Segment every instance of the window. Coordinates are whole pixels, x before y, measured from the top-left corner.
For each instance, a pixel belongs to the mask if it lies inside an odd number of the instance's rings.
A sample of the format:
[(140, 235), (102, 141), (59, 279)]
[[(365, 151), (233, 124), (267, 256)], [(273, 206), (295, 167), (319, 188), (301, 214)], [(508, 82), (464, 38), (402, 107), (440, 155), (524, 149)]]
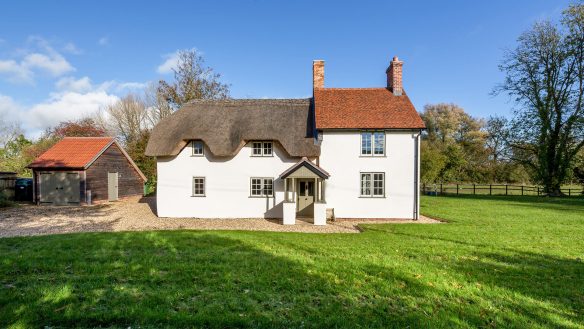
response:
[(382, 130), (377, 132), (361, 132), (361, 156), (385, 156), (385, 134)]
[(193, 177), (192, 194), (192, 196), (203, 197), (205, 196), (205, 178), (203, 177)]
[(273, 178), (251, 178), (251, 185), (250, 192), (252, 197), (273, 196)]
[(273, 152), (273, 146), (272, 142), (253, 142), (252, 145), (252, 156), (260, 156), (258, 157), (265, 156), (272, 156)]
[(192, 144), (192, 155), (195, 156), (203, 156), (204, 154), (204, 145), (202, 141), (193, 141)]
[(372, 150), (372, 146), (371, 133), (366, 132), (362, 132), (361, 135), (361, 155), (371, 155)]
[(374, 132), (373, 135), (374, 155), (384, 155), (385, 145), (385, 133), (383, 132)]
[(360, 197), (384, 197), (385, 195), (384, 183), (385, 177), (385, 173), (361, 173), (361, 188)]

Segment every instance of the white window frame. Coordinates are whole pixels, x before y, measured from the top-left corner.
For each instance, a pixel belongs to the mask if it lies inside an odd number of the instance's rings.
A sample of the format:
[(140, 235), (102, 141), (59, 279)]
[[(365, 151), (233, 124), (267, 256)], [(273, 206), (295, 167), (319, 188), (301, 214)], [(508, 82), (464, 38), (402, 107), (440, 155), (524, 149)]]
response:
[[(385, 172), (360, 172), (359, 177), (360, 184), (359, 185), (360, 197), (367, 198), (385, 198), (385, 190), (386, 186), (385, 179), (386, 177)], [(369, 182), (369, 186), (364, 188), (364, 177), (368, 177)], [(381, 187), (376, 187), (376, 182), (381, 182)], [(376, 195), (376, 189), (378, 189), (381, 188), (381, 194), (377, 193)], [(381, 175), (381, 180), (375, 178), (377, 175)], [(368, 188), (369, 194), (364, 193)]]
[[(386, 154), (386, 136), (385, 131), (360, 131), (360, 156), (365, 157), (384, 157)], [(383, 145), (382, 149), (382, 153), (376, 153), (377, 142), (375, 136), (381, 134), (384, 138), (380, 141)], [(370, 153), (368, 154), (363, 152), (365, 148), (364, 147), (364, 136), (368, 136), (370, 143), (370, 149), (369, 147)]]
[[(252, 143), (252, 149), (251, 156), (254, 157), (272, 157), (274, 152), (273, 142), (271, 141), (255, 141), (253, 142)], [(258, 151), (260, 152), (255, 152)]]
[[(206, 195), (206, 178), (201, 176), (193, 176), (192, 179), (192, 197), (205, 197)], [(198, 180), (201, 179), (202, 181), (202, 193), (196, 193), (196, 180)]]
[[(192, 156), (200, 157), (204, 156), (204, 145), (203, 141), (199, 140), (196, 140), (192, 141)], [(198, 150), (197, 144), (198, 145), (200, 145), (200, 149), (201, 153), (197, 153), (196, 150)]]
[[(258, 198), (267, 197), (273, 197), (274, 195), (274, 178), (272, 177), (251, 177), (250, 180), (250, 197)], [(258, 184), (254, 184), (254, 180), (260, 180), (259, 185), (260, 186), (259, 191), (259, 194), (254, 194), (254, 191), (258, 191), (257, 189), (254, 189), (254, 185), (258, 185)], [(265, 194), (266, 190), (267, 182), (271, 180), (271, 194)]]

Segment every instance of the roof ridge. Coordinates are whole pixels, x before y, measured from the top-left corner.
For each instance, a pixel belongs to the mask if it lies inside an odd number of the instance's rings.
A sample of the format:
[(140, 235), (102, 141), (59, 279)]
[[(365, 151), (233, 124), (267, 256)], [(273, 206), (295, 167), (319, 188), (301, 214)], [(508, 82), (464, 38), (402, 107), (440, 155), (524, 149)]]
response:
[(332, 87), (328, 88), (319, 88), (316, 90), (389, 90), (385, 87), (342, 87)]
[(216, 104), (227, 105), (234, 104), (232, 105), (245, 104), (253, 104), (257, 103), (270, 104), (299, 104), (303, 105), (310, 102), (311, 98), (245, 98), (241, 99), (195, 99), (188, 102), (185, 104)]
[(66, 136), (62, 138), (65, 139), (115, 139), (115, 137), (111, 136), (101, 136), (103, 137), (95, 136)]

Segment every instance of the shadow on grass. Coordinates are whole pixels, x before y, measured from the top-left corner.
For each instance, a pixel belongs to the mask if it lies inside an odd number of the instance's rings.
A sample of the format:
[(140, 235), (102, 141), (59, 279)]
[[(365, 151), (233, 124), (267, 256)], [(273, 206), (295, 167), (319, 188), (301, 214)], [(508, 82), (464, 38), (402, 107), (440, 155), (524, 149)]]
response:
[[(526, 203), (531, 205), (551, 208), (555, 209), (564, 208), (571, 206), (577, 206), (584, 207), (584, 196), (560, 197), (532, 196), (516, 196), (494, 195), (443, 195), (441, 196), (437, 196), (437, 198), (462, 199), (489, 200), (513, 203)], [(573, 207), (568, 209), (573, 211)], [(427, 198), (436, 198), (428, 196)]]
[[(138, 325), (144, 327), (345, 327), (420, 327), (487, 326), (495, 324), (506, 326), (521, 326), (527, 324), (557, 326), (567, 320), (582, 320), (582, 313), (571, 314), (565, 311), (583, 305), (582, 264), (532, 255), (510, 256), (495, 254), (481, 254), (478, 258), (429, 266), (447, 267), (458, 275), (467, 275), (472, 284), (479, 283), (492, 288), (485, 292), (453, 289), (421, 280), (402, 268), (365, 261), (350, 264), (340, 261), (324, 264), (312, 262), (317, 255), (306, 254), (303, 262), (293, 260), (277, 251), (284, 247), (276, 241), (270, 253), (226, 234), (184, 231), (180, 232), (152, 232), (113, 234), (85, 234), (0, 240), (0, 326), (128, 327)], [(560, 281), (544, 284), (553, 274)], [(492, 289), (503, 289), (508, 294), (495, 294)], [(442, 271), (445, 277), (453, 274)], [(542, 300), (543, 305), (531, 298)]]

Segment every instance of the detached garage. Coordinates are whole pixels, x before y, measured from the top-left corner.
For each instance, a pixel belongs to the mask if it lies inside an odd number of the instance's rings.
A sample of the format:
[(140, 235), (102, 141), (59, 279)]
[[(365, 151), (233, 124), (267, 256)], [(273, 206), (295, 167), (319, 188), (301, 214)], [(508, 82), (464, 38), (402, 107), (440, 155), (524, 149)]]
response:
[(70, 205), (109, 201), (113, 201), (126, 197), (143, 195), (143, 188), (146, 178), (133, 161), (113, 137), (66, 137), (36, 159), (28, 166), (33, 172), (33, 200), (38, 204)]

